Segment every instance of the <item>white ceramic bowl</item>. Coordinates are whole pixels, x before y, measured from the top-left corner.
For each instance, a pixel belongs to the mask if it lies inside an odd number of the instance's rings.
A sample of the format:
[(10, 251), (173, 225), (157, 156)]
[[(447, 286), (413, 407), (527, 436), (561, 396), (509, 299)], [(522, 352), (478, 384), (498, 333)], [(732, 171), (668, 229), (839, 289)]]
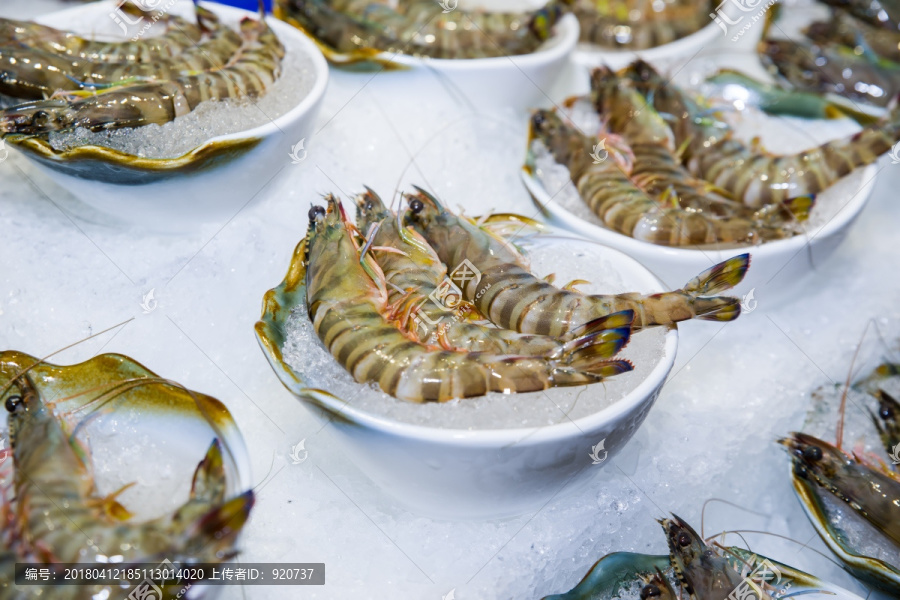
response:
[[(538, 509), (551, 498), (600, 475), (606, 462), (623, 448), (646, 417), (674, 363), (678, 336), (676, 328), (660, 334), (663, 347), (657, 362), (647, 368), (648, 375), (625, 397), (594, 413), (552, 425), (527, 428), (489, 429), (445, 429), (411, 424), (363, 410), (325, 390), (309, 388), (303, 381), (303, 376), (287, 364), (281, 351), (285, 344), (285, 322), (293, 306), (299, 305), (303, 274), (296, 259), (283, 285), (266, 293), (262, 318), (256, 325), (257, 336), (269, 362), (284, 385), (310, 408), (313, 414), (333, 425), (329, 429), (347, 456), (382, 489), (415, 512), (433, 517), (463, 519), (494, 518), (522, 514)], [(665, 291), (660, 281), (633, 259), (617, 251), (582, 240), (575, 242), (601, 252), (627, 288), (647, 293)], [(608, 456), (595, 466), (591, 457), (592, 448), (603, 440)], [(601, 383), (587, 387), (587, 393), (604, 391)]]
[[(537, 104), (544, 104), (567, 65), (580, 34), (578, 20), (572, 15), (565, 15), (554, 28), (554, 35), (536, 51), (528, 54), (474, 59), (443, 59), (421, 58), (389, 52), (380, 52), (373, 56), (371, 65), (376, 71), (380, 86), (392, 86), (396, 88), (393, 93), (404, 95), (431, 83), (435, 78), (439, 79), (448, 93), (480, 110), (487, 108), (510, 108), (524, 110)], [(356, 75), (365, 81), (374, 76), (368, 69)]]
[[(538, 50), (529, 54), (501, 57), (465, 60), (417, 58), (403, 55), (391, 56), (394, 63), (410, 68), (415, 76), (440, 77), (466, 97), (475, 107), (510, 107), (518, 109), (526, 109), (537, 104), (543, 105), (577, 43), (580, 33), (577, 19), (572, 15), (565, 15), (556, 26), (554, 36)], [(411, 73), (395, 72), (388, 75), (400, 77)], [(407, 81), (407, 85), (416, 85), (413, 81)]]
[[(188, 229), (193, 224), (232, 214), (252, 197), (283, 168), (292, 164), (290, 153), (293, 146), (310, 135), (327, 86), (328, 74), (327, 64), (316, 46), (293, 27), (270, 17), (268, 22), (289, 52), (302, 52), (310, 58), (316, 78), (312, 89), (294, 108), (270, 122), (246, 131), (215, 137), (180, 159), (138, 159), (132, 155), (108, 152), (95, 146), (75, 150), (76, 154), (50, 156), (24, 147), (19, 149), (32, 160), (55, 182), (98, 210), (146, 227), (168, 230)], [(115, 7), (115, 2), (106, 0), (64, 10), (38, 19), (41, 23), (56, 27), (92, 30), (96, 27), (116, 28), (109, 15)], [(255, 13), (212, 3), (203, 3), (232, 28), (244, 17), (259, 18)], [(188, 11), (190, 4), (182, 0), (172, 12)]]
[(605, 49), (601, 47), (588, 44), (578, 44), (573, 54), (573, 61), (588, 68), (594, 68), (604, 65), (616, 70), (623, 68), (635, 60), (640, 58), (655, 65), (659, 65), (670, 68), (689, 60), (703, 48), (711, 45), (722, 37), (722, 29), (713, 22), (694, 33), (669, 43), (643, 50), (625, 50)]
[(871, 165), (855, 172), (860, 184), (841, 203), (841, 207), (835, 215), (819, 228), (787, 239), (765, 243), (757, 246), (693, 249), (665, 247), (635, 239), (609, 229), (599, 224), (599, 219), (592, 222), (574, 214), (562, 206), (550, 196), (537, 177), (523, 170), (523, 180), (536, 203), (555, 222), (590, 239), (617, 249), (636, 259), (658, 277), (670, 289), (678, 289), (698, 274), (713, 265), (743, 252), (750, 252), (751, 264), (743, 281), (735, 290), (735, 294), (744, 295), (753, 290), (753, 300), (748, 299), (750, 308), (757, 306), (751, 302), (763, 302), (770, 306), (783, 303), (797, 296), (815, 268), (831, 256), (846, 236), (850, 227), (865, 206), (873, 190), (877, 166)]

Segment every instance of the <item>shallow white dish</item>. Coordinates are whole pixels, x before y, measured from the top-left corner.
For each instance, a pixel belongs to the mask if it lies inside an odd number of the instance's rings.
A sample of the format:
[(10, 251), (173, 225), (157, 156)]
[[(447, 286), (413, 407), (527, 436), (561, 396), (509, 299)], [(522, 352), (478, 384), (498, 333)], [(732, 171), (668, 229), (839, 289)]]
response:
[[(141, 520), (169, 514), (188, 499), (193, 474), (215, 438), (220, 443), (225, 474), (225, 498), (231, 498), (251, 489), (250, 458), (242, 435), (232, 415), (220, 401), (163, 379), (133, 359), (119, 354), (102, 354), (73, 365), (53, 364), (17, 351), (2, 351), (0, 355), (3, 361), (0, 384), (5, 385), (13, 375), (28, 369), (32, 383), (43, 399), (54, 399), (49, 405), (59, 419), (70, 424), (78, 423), (77, 433), (89, 456), (89, 468), (101, 494), (111, 493), (127, 484), (133, 484), (117, 498)], [(142, 380), (148, 383), (129, 387), (123, 384)], [(6, 430), (6, 419), (0, 422), (0, 429)], [(116, 388), (122, 390), (116, 394), (108, 394)], [(12, 462), (0, 464), (12, 468)]]
[(697, 54), (701, 49), (714, 43), (718, 38), (722, 37), (722, 30), (716, 23), (712, 22), (694, 33), (669, 43), (643, 50), (624, 50), (606, 49), (599, 46), (579, 43), (572, 55), (575, 62), (587, 68), (594, 68), (604, 65), (616, 70), (623, 68), (637, 59), (642, 59), (655, 65), (670, 67), (689, 60)]
[(804, 234), (755, 246), (694, 249), (665, 247), (635, 239), (606, 228), (595, 218), (588, 220), (572, 213), (552, 198), (537, 177), (523, 169), (522, 175), (524, 183), (538, 206), (555, 222), (590, 239), (617, 249), (636, 259), (665, 283), (668, 289), (678, 289), (702, 271), (717, 263), (743, 252), (750, 252), (751, 264), (744, 279), (735, 291), (739, 295), (754, 293), (747, 307), (754, 308), (759, 300), (768, 304), (781, 303), (796, 296), (817, 266), (831, 256), (846, 236), (851, 225), (861, 212), (871, 195), (877, 171), (876, 165), (870, 165), (848, 175), (858, 177), (858, 184), (834, 216), (822, 226)]
[[(558, 415), (558, 424), (503, 428), (441, 428), (414, 424), (357, 407), (361, 400), (344, 391), (345, 399), (333, 392), (337, 383), (329, 385), (332, 391), (313, 388), (305, 382), (305, 376), (287, 362), (284, 352), (292, 307), (304, 312), (305, 291), (302, 287), (305, 276), (297, 253), (285, 282), (265, 295), (262, 318), (256, 325), (257, 336), (269, 362), (282, 382), (320, 418), (331, 423), (330, 431), (349, 459), (386, 492), (412, 510), (430, 517), (476, 519), (495, 518), (521, 514), (537, 509), (554, 496), (599, 475), (604, 464), (624, 447), (648, 414), (674, 362), (678, 336), (677, 330), (646, 332), (635, 335), (659, 335), (658, 361), (644, 367), (647, 374), (625, 396), (597, 411), (569, 420)], [(658, 279), (631, 258), (615, 250), (583, 240), (569, 239), (564, 242), (602, 254), (629, 290), (650, 293), (665, 291)], [(603, 394), (603, 384), (593, 384), (581, 393)], [(437, 405), (437, 409), (462, 410), (463, 406)], [(313, 365), (318, 364), (318, 354), (304, 357)], [(601, 459), (597, 465), (591, 455), (594, 448), (603, 442), (594, 455)], [(351, 382), (350, 394), (361, 386)], [(426, 409), (432, 405), (410, 405)], [(478, 399), (459, 400), (463, 404)]]
[[(147, 227), (168, 230), (187, 229), (194, 223), (233, 213), (257, 193), (281, 168), (292, 165), (291, 148), (310, 135), (327, 86), (328, 76), (327, 64), (316, 46), (292, 27), (269, 16), (268, 22), (288, 51), (304, 53), (313, 65), (315, 81), (309, 93), (288, 112), (261, 126), (237, 133), (215, 137), (182, 157), (174, 159), (147, 159), (97, 146), (86, 146), (65, 152), (54, 152), (45, 144), (41, 147), (12, 143), (8, 145), (18, 148), (55, 182), (98, 210)], [(42, 24), (79, 31), (116, 27), (110, 17), (117, 3), (105, 0), (64, 10), (38, 19)], [(203, 3), (227, 24), (234, 27), (242, 17), (259, 18), (255, 13), (213, 3)], [(191, 5), (182, 1), (172, 12), (181, 13)]]

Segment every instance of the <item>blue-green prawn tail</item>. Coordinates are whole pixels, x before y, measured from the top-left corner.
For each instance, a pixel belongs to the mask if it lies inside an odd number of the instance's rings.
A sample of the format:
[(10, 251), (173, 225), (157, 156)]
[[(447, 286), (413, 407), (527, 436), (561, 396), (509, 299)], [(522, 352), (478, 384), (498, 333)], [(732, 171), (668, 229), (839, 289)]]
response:
[(693, 307), (696, 319), (715, 321), (731, 321), (737, 319), (741, 313), (741, 306), (739, 298), (729, 297), (704, 297), (716, 295), (732, 288), (742, 281), (750, 264), (750, 256), (748, 252), (713, 266), (693, 279), (681, 291), (695, 297)]

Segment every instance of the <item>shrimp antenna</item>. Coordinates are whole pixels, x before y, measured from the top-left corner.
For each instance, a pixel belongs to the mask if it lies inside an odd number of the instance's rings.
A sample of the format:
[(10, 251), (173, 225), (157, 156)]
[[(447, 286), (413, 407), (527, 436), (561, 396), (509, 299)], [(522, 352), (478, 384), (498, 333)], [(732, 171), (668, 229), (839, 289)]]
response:
[(853, 376), (853, 369), (872, 321), (867, 322), (850, 364), (841, 397), (838, 423), (836, 429), (836, 445), (839, 450), (843, 451), (842, 446), (844, 423), (845, 417), (846, 403), (851, 380)]
[(738, 535), (745, 533), (749, 533), (772, 536), (792, 542), (819, 555), (840, 568), (843, 568), (841, 564), (829, 556), (818, 550), (798, 541), (798, 540), (784, 535), (766, 531), (758, 530), (745, 530), (724, 530), (717, 535), (733, 534)]
[(381, 225), (381, 221), (371, 224), (371, 225), (365, 237), (365, 243), (360, 252), (360, 264), (364, 261), (366, 255), (372, 246), (377, 233)]
[[(713, 544), (720, 548), (727, 554), (731, 556), (741, 563), (744, 567), (749, 568), (753, 566), (740, 556), (730, 547), (724, 546), (718, 542), (716, 542)], [(743, 536), (737, 534), (744, 542), (747, 547), (748, 551), (750, 551), (749, 544)]]
[[(414, 162), (414, 156), (412, 154), (407, 163), (402, 170), (392, 193), (390, 208), (392, 211), (396, 212), (399, 220), (401, 212), (402, 196), (399, 191), (402, 180), (409, 168)], [(397, 208), (394, 209), (395, 204)]]
[[(77, 408), (72, 412), (79, 412), (92, 405), (97, 405), (91, 409), (91, 414), (76, 425), (68, 435), (69, 442), (74, 447), (78, 433), (93, 419), (99, 416), (99, 411), (122, 394), (136, 388), (146, 385), (153, 385), (170, 386), (180, 390), (189, 396), (201, 417), (205, 420), (217, 438), (225, 443), (229, 438), (213, 416), (208, 412), (207, 403), (198, 398), (198, 393), (178, 382), (166, 378), (146, 376), (130, 378), (120, 381), (115, 381), (106, 386), (99, 386), (81, 391), (73, 395), (55, 400), (54, 405), (85, 394), (100, 390), (100, 394), (83, 406)], [(233, 467), (237, 472), (238, 461), (230, 444), (222, 443), (222, 451), (230, 460)]]
[[(416, 157), (438, 136), (448, 129), (460, 123), (473, 118), (484, 118), (488, 120), (503, 124), (504, 122), (500, 119), (472, 112), (463, 115), (448, 122), (440, 128), (425, 142), (410, 154), (410, 159), (402, 171), (395, 187), (390, 207), (392, 211), (395, 204), (399, 199), (398, 194), (400, 186), (404, 177), (410, 166), (414, 164)], [(398, 206), (397, 212), (399, 212), (399, 201), (396, 206)], [(389, 124), (393, 130), (393, 125), (388, 121)], [(430, 188), (434, 188), (426, 181)], [(424, 174), (421, 175), (425, 179)]]
[(447, 90), (448, 94), (468, 106), (472, 113), (476, 113), (477, 108), (468, 96), (452, 80), (437, 69), (426, 62), (425, 67), (438, 81), (445, 90)]
[(57, 350), (41, 358), (33, 364), (17, 373), (7, 384), (4, 388), (0, 389), (0, 396), (5, 395), (9, 388), (24, 375), (37, 366), (43, 363), (49, 358), (66, 350), (119, 327), (123, 326), (132, 321), (136, 317), (131, 318), (75, 342)]
[(895, 351), (891, 350), (891, 346), (886, 340), (882, 333), (880, 328), (874, 318), (869, 320), (874, 326), (875, 332), (878, 338), (882, 345), (885, 349), (888, 356), (888, 360), (893, 360), (891, 355), (895, 354)]
[[(749, 552), (750, 550), (750, 545), (746, 538), (740, 533), (735, 533), (742, 541), (746, 547)], [(711, 543), (727, 551), (734, 556), (734, 553), (727, 550), (727, 548), (717, 541), (715, 541)], [(724, 534), (717, 534), (717, 536), (710, 536), (713, 537), (718, 537)]]
[(276, 453), (273, 450), (272, 456), (272, 460), (269, 468), (266, 474), (260, 481), (257, 485), (253, 487), (253, 491), (255, 492), (269, 480), (269, 476), (271, 475), (274, 465)]
[[(763, 513), (758, 512), (745, 507), (730, 501), (718, 498), (711, 498), (704, 501), (701, 511), (701, 538), (707, 539), (704, 534), (705, 518), (705, 512), (708, 505), (713, 502), (717, 502), (737, 508), (745, 512), (759, 516), (768, 516)], [(709, 536), (711, 538), (716, 536)]]

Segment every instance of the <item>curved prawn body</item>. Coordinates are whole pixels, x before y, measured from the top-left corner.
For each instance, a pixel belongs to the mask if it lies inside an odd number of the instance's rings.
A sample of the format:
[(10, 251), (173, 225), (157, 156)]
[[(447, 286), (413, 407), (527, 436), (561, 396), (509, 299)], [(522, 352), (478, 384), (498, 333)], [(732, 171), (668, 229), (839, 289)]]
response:
[(557, 0), (536, 11), (509, 13), (455, 10), (442, 12), (439, 4), (430, 0), (412, 0), (400, 3), (396, 8), (377, 2), (337, 2), (326, 0), (288, 0), (281, 6), (281, 13), (294, 21), (335, 53), (345, 55), (341, 62), (367, 61), (376, 52), (382, 51), (426, 57), (451, 59), (478, 58), (526, 54), (534, 51), (551, 36), (553, 27), (564, 12)]
[[(210, 37), (173, 57), (157, 59), (151, 62), (114, 62), (100, 63), (59, 55), (55, 53), (30, 47), (16, 46), (0, 46), (0, 69), (3, 73), (0, 83), (0, 93), (16, 98), (27, 99), (39, 99), (51, 97), (57, 92), (104, 88), (119, 84), (126, 84), (144, 80), (169, 80), (183, 75), (218, 69), (224, 66), (241, 45), (241, 36), (227, 27), (219, 26), (210, 33)], [(198, 11), (206, 10), (198, 7)]]
[[(744, 576), (731, 566), (729, 560), (708, 546), (700, 535), (675, 514), (671, 519), (662, 519), (660, 522), (665, 532), (670, 551), (670, 559), (679, 580), (692, 599), (703, 600), (725, 600), (746, 582)], [(772, 600), (766, 593), (758, 590), (760, 600)]]
[(256, 21), (247, 18), (240, 24), (244, 42), (232, 59), (222, 68), (196, 74), (182, 76), (172, 80), (113, 87), (109, 90), (77, 100), (57, 98), (14, 106), (0, 113), (0, 132), (35, 135), (81, 127), (94, 131), (138, 127), (151, 124), (164, 124), (192, 111), (203, 101), (251, 98), (265, 94), (280, 74), (281, 62), (285, 52), (283, 46), (264, 20)]
[[(729, 215), (715, 216), (708, 211), (684, 209), (679, 196), (677, 203), (651, 196), (634, 182), (617, 163), (615, 159), (598, 162), (591, 159), (592, 147), (596, 139), (587, 137), (552, 111), (536, 111), (531, 118), (531, 137), (541, 140), (558, 162), (569, 169), (571, 178), (581, 197), (596, 215), (612, 230), (648, 242), (666, 246), (688, 246), (727, 243), (744, 244), (788, 237), (791, 233), (785, 228), (768, 225), (761, 215), (741, 205)], [(615, 156), (616, 149), (608, 147), (611, 156)]]
[(871, 50), (874, 54), (894, 62), (900, 62), (900, 31), (881, 28), (864, 21), (849, 16), (842, 11), (837, 10), (832, 12), (831, 18), (827, 21), (816, 21), (810, 24), (804, 31), (805, 36), (820, 46), (838, 44), (851, 48), (862, 47), (867, 50)]
[(581, 41), (607, 47), (638, 50), (651, 48), (674, 41), (697, 31), (709, 23), (709, 14), (712, 9), (708, 2), (692, 2), (688, 0), (667, 0), (663, 2), (653, 2), (649, 0), (571, 0), (573, 14), (578, 18), (581, 28)]
[(743, 548), (712, 543), (708, 544), (690, 525), (675, 515), (659, 521), (665, 533), (670, 553), (666, 555), (648, 555), (625, 552), (614, 552), (598, 560), (584, 578), (569, 592), (545, 597), (544, 600), (592, 600), (633, 597), (635, 588), (639, 589), (638, 597), (642, 600), (671, 600), (689, 598), (693, 600), (733, 600), (737, 598), (759, 600), (800, 596), (812, 593), (842, 599), (859, 599), (856, 595), (789, 566)]
[(666, 555), (646, 555), (628, 552), (613, 552), (599, 559), (577, 585), (566, 593), (545, 596), (542, 600), (597, 600), (611, 598), (632, 597), (631, 591), (637, 586), (641, 586), (639, 594), (640, 600), (678, 600), (678, 596), (664, 574), (672, 568)]
[(872, 163), (900, 138), (900, 125), (896, 114), (849, 137), (829, 142), (808, 150), (788, 155), (772, 155), (756, 144), (746, 144), (737, 139), (726, 124), (708, 115), (709, 110), (674, 86), (669, 84), (647, 63), (638, 60), (623, 72), (660, 112), (674, 116), (673, 130), (677, 146), (685, 148), (684, 161), (692, 173), (726, 191), (735, 199), (755, 208), (775, 204), (782, 204), (794, 198), (818, 194), (855, 169)]
[(561, 336), (599, 317), (625, 310), (634, 310), (634, 330), (656, 325), (669, 325), (692, 318), (729, 322), (740, 315), (740, 303), (736, 298), (712, 296), (732, 287), (741, 281), (749, 265), (749, 255), (745, 254), (716, 265), (690, 282), (682, 290), (650, 295), (631, 293), (612, 295), (589, 295), (558, 288), (532, 275), (522, 264), (522, 258), (509, 241), (492, 236), (472, 223), (447, 211), (438, 200), (422, 190), (407, 197), (410, 205), (405, 217), (428, 242), (446, 265), (460, 265), (467, 261), (481, 272), (481, 278), (471, 278), (461, 287), (464, 297), (497, 326), (525, 333)]
[[(72, 33), (35, 23), (8, 19), (0, 19), (0, 43), (7, 45), (18, 44), (50, 52), (73, 59), (94, 62), (132, 62), (137, 63), (152, 62), (158, 59), (175, 57), (201, 40), (203, 29), (218, 22), (218, 18), (208, 11), (198, 12), (198, 24), (192, 23), (176, 15), (166, 15), (161, 19), (168, 26), (162, 35), (142, 39), (117, 42), (110, 42), (91, 40)], [(119, 8), (135, 16), (148, 16), (145, 12), (129, 2)]]
[(595, 109), (604, 120), (609, 131), (624, 138), (634, 156), (633, 165), (629, 173), (631, 179), (642, 189), (656, 197), (671, 191), (682, 207), (708, 211), (716, 215), (741, 206), (716, 193), (711, 185), (694, 177), (684, 169), (675, 155), (674, 137), (670, 129), (659, 114), (648, 104), (638, 92), (626, 86), (627, 80), (619, 79), (613, 71), (605, 66), (591, 71), (591, 98)]
[(852, 48), (834, 45), (798, 44), (794, 41), (767, 39), (759, 43), (758, 51), (763, 64), (797, 90), (819, 93), (833, 93), (850, 99), (883, 107), (887, 106), (900, 92), (900, 65), (887, 60), (875, 60), (857, 55)]
[(634, 167), (629, 175), (641, 188), (654, 195), (674, 195), (681, 207), (734, 217), (758, 224), (758, 232), (747, 240), (752, 242), (789, 237), (796, 233), (796, 224), (807, 219), (815, 199), (810, 195), (796, 197), (762, 211), (747, 210), (741, 201), (734, 201), (727, 190), (719, 190), (713, 185), (692, 175), (681, 163), (675, 147), (674, 134), (659, 114), (627, 80), (618, 78), (612, 70), (602, 67), (593, 71), (591, 77), (592, 96), (596, 110), (605, 117), (611, 130), (624, 136), (629, 143), (634, 155)]
[[(167, 558), (171, 560), (187, 559), (217, 562), (230, 553), (237, 534), (245, 523), (253, 503), (252, 490), (226, 501), (222, 450), (218, 440), (214, 441), (195, 471), (189, 500), (170, 515), (138, 523), (130, 523), (131, 514), (114, 499), (121, 490), (105, 497), (99, 496), (95, 487), (86, 451), (55, 417), (43, 400), (29, 374), (15, 371), (1, 393), (7, 411), (14, 472), (13, 483), (15, 506), (5, 534), (11, 538), (10, 548), (17, 556), (44, 562), (79, 562), (120, 555), (124, 564)], [(0, 371), (6, 371), (6, 365), (0, 363)]]
[(441, 292), (441, 286), (449, 286), (446, 269), (424, 239), (416, 232), (399, 224), (397, 219), (374, 192), (369, 190), (357, 199), (357, 225), (365, 232), (377, 227), (369, 242), (388, 286), (388, 300), (402, 327), (416, 339), (433, 344), (438, 343), (445, 349), (536, 357), (571, 363), (581, 356), (607, 356), (629, 338), (633, 314), (629, 311), (600, 318), (561, 338), (520, 333), (506, 329), (499, 329), (486, 322), (474, 323), (462, 317), (458, 298), (452, 308), (431, 299)]
[(448, 351), (412, 341), (394, 324), (385, 318), (387, 293), (372, 277), (378, 268), (367, 255), (361, 259), (337, 198), (328, 196), (328, 211), (313, 206), (307, 245), (307, 303), (310, 319), (319, 338), (339, 363), (360, 383), (375, 382), (385, 392), (397, 398), (413, 402), (439, 401), (484, 395), (490, 392), (508, 393), (537, 391), (556, 386), (581, 385), (600, 381), (607, 377), (631, 370), (631, 364), (624, 360), (608, 360), (628, 339), (624, 336), (608, 350), (609, 356), (578, 358), (571, 363), (520, 356)]
[(888, 471), (873, 468), (856, 458), (847, 455), (835, 446), (807, 434), (794, 432), (779, 441), (791, 454), (796, 484), (811, 486), (830, 493), (847, 504), (851, 509), (869, 522), (900, 548), (900, 480)]

